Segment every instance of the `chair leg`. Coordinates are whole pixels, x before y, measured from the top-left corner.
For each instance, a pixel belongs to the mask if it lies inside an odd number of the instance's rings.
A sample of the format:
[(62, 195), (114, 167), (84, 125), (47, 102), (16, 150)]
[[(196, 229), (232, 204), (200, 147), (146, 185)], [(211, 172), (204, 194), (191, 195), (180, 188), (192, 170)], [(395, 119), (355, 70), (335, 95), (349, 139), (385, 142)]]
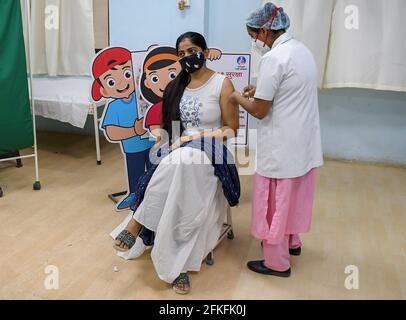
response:
[(231, 228), (229, 232), (227, 234), (228, 239), (230, 239), (231, 240), (235, 238), (233, 230), (232, 218), (231, 214), (231, 210), (230, 206), (227, 206), (227, 223)]
[(206, 258), (206, 264), (210, 266), (212, 266), (214, 264), (213, 251), (209, 253)]
[(227, 234), (227, 238), (230, 240), (233, 240), (235, 238), (232, 228)]
[[(216, 246), (220, 244), (220, 242), (224, 239), (225, 235), (225, 232), (227, 232), (227, 238), (230, 239), (234, 239), (234, 234), (232, 224), (231, 209), (227, 204), (227, 210), (226, 221), (223, 225), (223, 228), (227, 228), (222, 230), (221, 234)], [(212, 266), (214, 263), (214, 249), (206, 256), (205, 261), (207, 265)]]

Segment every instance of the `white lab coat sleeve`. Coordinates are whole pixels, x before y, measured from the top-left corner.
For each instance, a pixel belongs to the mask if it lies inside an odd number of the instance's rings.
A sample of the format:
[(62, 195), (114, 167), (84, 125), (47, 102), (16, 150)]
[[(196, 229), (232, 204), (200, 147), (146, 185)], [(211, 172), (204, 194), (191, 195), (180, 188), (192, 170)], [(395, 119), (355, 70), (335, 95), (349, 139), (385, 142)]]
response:
[(267, 53), (262, 59), (259, 66), (258, 78), (257, 83), (257, 87), (255, 95), (255, 98), (268, 101), (273, 101), (277, 91), (282, 81), (283, 75), (283, 66), (279, 58), (275, 55), (271, 53)]

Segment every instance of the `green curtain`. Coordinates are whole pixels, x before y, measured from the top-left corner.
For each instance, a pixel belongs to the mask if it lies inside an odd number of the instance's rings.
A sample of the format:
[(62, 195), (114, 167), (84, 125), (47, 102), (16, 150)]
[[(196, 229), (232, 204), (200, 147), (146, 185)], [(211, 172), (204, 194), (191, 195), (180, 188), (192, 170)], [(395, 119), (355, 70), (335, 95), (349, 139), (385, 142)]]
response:
[(20, 0), (0, 0), (0, 155), (32, 146), (33, 146), (33, 129), (28, 90), (27, 73), (25, 52), (20, 5)]

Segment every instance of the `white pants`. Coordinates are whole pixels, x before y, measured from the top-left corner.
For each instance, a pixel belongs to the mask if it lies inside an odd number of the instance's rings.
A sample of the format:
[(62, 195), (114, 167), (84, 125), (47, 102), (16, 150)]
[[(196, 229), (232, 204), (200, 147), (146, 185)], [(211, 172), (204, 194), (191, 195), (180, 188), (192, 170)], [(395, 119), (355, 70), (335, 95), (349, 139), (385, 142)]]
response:
[(180, 273), (190, 271), (199, 271), (203, 259), (216, 245), (221, 232), (222, 225), (224, 221), (226, 209), (226, 202), (220, 181), (214, 174), (214, 169), (204, 152), (193, 148), (184, 147), (176, 150), (162, 160), (155, 172), (146, 190), (144, 200), (134, 214), (130, 214), (111, 234), (114, 239), (126, 226), (132, 217), (141, 224), (156, 233), (154, 245), (151, 255), (154, 266), (160, 279), (169, 283), (173, 282)]

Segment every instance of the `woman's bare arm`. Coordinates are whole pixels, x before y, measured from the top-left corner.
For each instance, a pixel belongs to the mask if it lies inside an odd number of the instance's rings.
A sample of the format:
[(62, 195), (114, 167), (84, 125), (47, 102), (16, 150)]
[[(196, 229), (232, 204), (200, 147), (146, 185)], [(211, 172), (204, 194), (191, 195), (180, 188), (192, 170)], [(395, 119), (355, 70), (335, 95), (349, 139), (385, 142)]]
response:
[(239, 108), (237, 103), (232, 101), (230, 98), (234, 91), (234, 87), (231, 81), (227, 77), (223, 83), (220, 98), (220, 103), (222, 118), (223, 127), (211, 132), (205, 132), (198, 134), (190, 136), (185, 136), (180, 138), (174, 146), (175, 147), (185, 142), (190, 141), (195, 139), (206, 138), (215, 138), (221, 140), (225, 140), (236, 137), (237, 131), (239, 127)]

